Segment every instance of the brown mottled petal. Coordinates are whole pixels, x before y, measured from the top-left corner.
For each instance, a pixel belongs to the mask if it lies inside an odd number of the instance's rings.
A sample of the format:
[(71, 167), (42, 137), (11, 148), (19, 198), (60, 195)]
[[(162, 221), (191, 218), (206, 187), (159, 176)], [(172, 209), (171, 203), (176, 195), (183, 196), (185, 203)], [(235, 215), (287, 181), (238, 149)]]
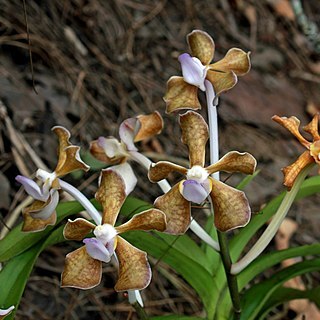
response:
[(141, 115), (137, 116), (137, 118), (140, 123), (140, 127), (136, 135), (135, 134), (134, 142), (136, 142), (150, 138), (158, 134), (162, 131), (163, 127), (163, 120), (159, 112), (157, 111), (156, 111), (151, 114), (147, 115)]
[(311, 156), (309, 151), (304, 151), (299, 157), (293, 164), (282, 169), (284, 176), (284, 183), (283, 183), (288, 189), (289, 190), (291, 189), (299, 173), (308, 165), (314, 162), (315, 162), (314, 158)]
[(303, 127), (303, 130), (311, 134), (313, 138), (314, 141), (316, 141), (320, 139), (320, 136), (318, 131), (319, 113), (315, 114), (311, 122), (307, 125)]
[(68, 254), (66, 257), (64, 269), (61, 278), (61, 287), (70, 287), (82, 289), (90, 289), (100, 284), (101, 280), (102, 272), (102, 262), (98, 260), (92, 258), (87, 252), (85, 246), (82, 247)]
[(126, 197), (125, 188), (125, 184), (123, 180), (120, 175), (116, 172), (112, 170), (107, 169), (101, 171), (100, 180), (100, 184), (98, 190), (95, 195), (96, 200), (100, 202), (103, 208), (102, 224), (111, 224), (113, 227), (114, 225), (120, 210), (124, 202)]
[(311, 143), (304, 138), (300, 133), (299, 131), (300, 121), (299, 119), (293, 116), (289, 117), (291, 118), (284, 117), (280, 117), (276, 115), (272, 117), (272, 121), (273, 120), (281, 125), (289, 131), (298, 139), (301, 144), (307, 148), (309, 148), (309, 147)]
[(166, 219), (165, 215), (162, 211), (155, 209), (150, 209), (137, 214), (127, 222), (115, 228), (119, 234), (127, 231), (134, 230), (142, 230), (147, 231), (151, 230), (164, 231), (166, 228)]
[(231, 71), (227, 72), (223, 72), (211, 70), (208, 70), (207, 73), (206, 79), (210, 81), (214, 88), (216, 96), (217, 95), (221, 93), (229, 90), (235, 86), (238, 80), (236, 75), (235, 73)]
[(109, 158), (106, 154), (103, 148), (99, 146), (98, 142), (99, 141), (95, 140), (90, 143), (90, 153), (97, 159), (109, 165), (112, 165), (117, 164), (123, 161), (125, 158), (124, 156), (120, 158), (119, 157), (115, 158)]
[(63, 176), (73, 171), (82, 169), (81, 170), (87, 171), (91, 168), (83, 162), (80, 157), (79, 150), (80, 152), (80, 147), (76, 146), (69, 146), (64, 149), (64, 162), (60, 161), (60, 156), (57, 166), (55, 170), (55, 172), (58, 177)]
[(70, 240), (83, 240), (86, 236), (89, 233), (96, 227), (94, 224), (82, 218), (78, 218), (73, 221), (69, 219), (64, 228), (63, 233), (65, 239)]
[(185, 109), (192, 109), (196, 110), (201, 109), (201, 105), (198, 99), (198, 87), (189, 84), (184, 81), (182, 77), (178, 77), (174, 76), (169, 79), (167, 83), (167, 91), (164, 97), (164, 101), (166, 102), (166, 113), (171, 113), (178, 110)]
[(207, 65), (213, 60), (215, 49), (215, 45), (213, 40), (209, 34), (203, 31), (199, 30), (195, 30), (191, 32), (191, 33), (187, 35), (187, 41), (191, 51), (192, 55), (192, 56), (196, 57), (201, 61), (203, 65)]
[(179, 183), (178, 183), (170, 189), (166, 194), (157, 198), (154, 203), (154, 207), (159, 209), (165, 213), (167, 220), (167, 228), (165, 231), (166, 233), (175, 234), (184, 234), (188, 228), (191, 221), (191, 206), (190, 202), (185, 199), (179, 192)]
[(41, 231), (45, 229), (48, 225), (54, 225), (56, 222), (56, 213), (54, 210), (48, 219), (39, 219), (31, 216), (31, 214), (35, 214), (45, 208), (51, 200), (50, 201), (50, 197), (47, 202), (43, 202), (38, 200), (36, 200), (28, 207), (24, 209), (22, 213), (23, 215), (24, 220), (23, 224), (22, 231), (27, 232), (32, 232)]
[(244, 193), (221, 182), (214, 179), (210, 178), (213, 185), (212, 190), (210, 195), (211, 197), (214, 209), (214, 222), (217, 229), (223, 232), (231, 230), (236, 228), (245, 226), (249, 222), (251, 214), (251, 210), (247, 199)]
[(187, 171), (187, 169), (179, 165), (166, 161), (160, 161), (156, 163), (151, 165), (149, 169), (148, 176), (149, 180), (152, 182), (157, 182), (162, 180), (168, 177), (169, 174), (173, 172), (178, 172), (184, 175), (186, 175)]
[(69, 142), (70, 136), (71, 136), (69, 131), (65, 128), (61, 126), (56, 126), (52, 128), (52, 130), (58, 137), (59, 143), (59, 147), (58, 152), (59, 162), (60, 162), (64, 163), (66, 159), (64, 149), (65, 151), (65, 148), (71, 145), (70, 140)]
[(116, 253), (119, 263), (119, 278), (115, 286), (115, 291), (140, 290), (146, 288), (149, 284), (151, 280), (151, 270), (148, 262), (146, 253), (133, 246), (125, 240), (118, 236), (117, 239), (118, 241), (116, 249)]
[(250, 68), (251, 68), (250, 59), (249, 54), (250, 56), (250, 52), (247, 53), (240, 49), (236, 48), (231, 48), (227, 53), (224, 58), (210, 65), (210, 69), (224, 72), (233, 71), (237, 76), (241, 76), (249, 72)]
[(195, 165), (204, 166), (205, 158), (205, 148), (207, 141), (209, 137), (207, 124), (200, 114), (192, 111), (189, 111), (180, 116), (180, 125), (182, 132), (181, 141), (188, 146), (189, 151), (190, 167), (192, 167)]
[(218, 162), (206, 168), (209, 174), (219, 171), (232, 172), (241, 172), (247, 174), (253, 174), (257, 163), (255, 158), (251, 154), (247, 153), (240, 153), (236, 151), (232, 151), (223, 156)]

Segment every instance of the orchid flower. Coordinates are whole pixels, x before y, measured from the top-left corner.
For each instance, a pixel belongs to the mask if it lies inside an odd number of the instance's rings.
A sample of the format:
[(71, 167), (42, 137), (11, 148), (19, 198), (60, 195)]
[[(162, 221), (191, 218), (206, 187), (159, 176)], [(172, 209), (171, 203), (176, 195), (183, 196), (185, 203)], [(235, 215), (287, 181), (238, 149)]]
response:
[(142, 141), (160, 133), (163, 127), (163, 121), (161, 116), (157, 111), (148, 115), (140, 115), (134, 118), (127, 119), (120, 124), (119, 131), (120, 141), (113, 137), (100, 137), (91, 143), (90, 150), (94, 157), (103, 162), (110, 165), (122, 175), (125, 181), (130, 182), (130, 191), (133, 190), (137, 182), (136, 177), (128, 179), (126, 172), (122, 169), (127, 160), (131, 159), (141, 164), (148, 169), (151, 161), (139, 153), (135, 145), (135, 142)]
[(284, 117), (280, 117), (276, 115), (271, 118), (278, 123), (291, 132), (306, 149), (294, 163), (282, 169), (284, 176), (284, 184), (290, 191), (297, 177), (302, 170), (310, 164), (313, 163), (320, 165), (320, 137), (318, 129), (319, 114), (317, 113), (312, 120), (307, 126), (303, 127), (303, 130), (311, 135), (313, 139), (312, 142), (305, 139), (301, 134), (299, 130), (300, 124), (300, 120), (293, 116), (289, 118)]
[(184, 233), (187, 229), (190, 223), (190, 215), (191, 207), (190, 202), (201, 204), (210, 194), (214, 209), (214, 222), (216, 227), (221, 231), (227, 231), (239, 227), (244, 226), (249, 222), (251, 213), (250, 207), (247, 199), (244, 193), (210, 177), (211, 174), (220, 170), (228, 172), (240, 172), (248, 174), (252, 174), (255, 170), (256, 162), (255, 158), (248, 153), (241, 153), (234, 151), (228, 153), (216, 163), (204, 168), (205, 154), (205, 148), (208, 137), (208, 126), (200, 114), (190, 111), (180, 116), (180, 125), (182, 132), (182, 142), (188, 146), (189, 151), (190, 169), (165, 161), (158, 162), (150, 167), (149, 174), (149, 178), (152, 182), (156, 182), (166, 178), (171, 172), (176, 171), (186, 176), (186, 178), (175, 185), (170, 191), (156, 199), (154, 206), (164, 212), (167, 217), (167, 227), (166, 232), (171, 233)]
[(8, 307), (10, 308), (4, 309), (0, 309), (0, 320), (4, 319), (7, 316), (13, 311), (15, 307), (13, 306)]
[(164, 99), (167, 105), (166, 113), (170, 113), (182, 109), (202, 109), (198, 97), (198, 88), (203, 91), (207, 91), (205, 81), (208, 80), (212, 85), (217, 95), (232, 88), (237, 82), (237, 77), (246, 74), (250, 69), (250, 63), (249, 54), (238, 48), (233, 48), (229, 50), (223, 59), (214, 63), (210, 63), (214, 59), (215, 45), (213, 40), (208, 33), (200, 30), (195, 30), (187, 35), (187, 40), (191, 53), (191, 57), (188, 53), (180, 54), (179, 59), (182, 69), (182, 77), (174, 76), (169, 79), (167, 85), (167, 91)]
[(37, 169), (36, 176), (42, 183), (40, 186), (33, 180), (27, 177), (18, 175), (15, 180), (22, 184), (25, 190), (35, 201), (28, 207), (23, 210), (24, 223), (22, 230), (25, 231), (39, 231), (44, 229), (49, 225), (54, 225), (56, 221), (56, 215), (55, 210), (59, 200), (59, 191), (62, 182), (59, 178), (73, 171), (80, 169), (87, 171), (89, 168), (80, 158), (79, 152), (80, 147), (71, 144), (69, 140), (70, 134), (68, 130), (60, 126), (56, 126), (51, 129), (58, 137), (59, 141), (58, 156), (58, 162), (56, 167), (53, 172), (49, 173), (42, 169)]
[[(166, 227), (166, 219), (164, 213), (157, 209), (150, 209), (135, 215), (127, 222), (119, 226), (115, 227), (115, 223), (120, 210), (126, 198), (125, 185), (122, 177), (117, 172), (110, 169), (104, 169), (101, 174), (99, 188), (95, 196), (97, 201), (101, 203), (103, 210), (102, 220), (101, 224), (96, 225), (82, 218), (79, 218), (73, 221), (69, 220), (64, 229), (64, 237), (69, 240), (83, 240), (84, 246), (72, 252), (67, 255), (64, 270), (62, 274), (62, 287), (73, 287), (83, 289), (89, 289), (95, 287), (100, 283), (102, 274), (102, 262), (108, 263), (113, 255), (115, 254), (119, 264), (119, 278), (115, 286), (115, 291), (141, 290), (149, 285), (151, 278), (151, 271), (147, 259), (146, 253), (138, 249), (130, 244), (118, 235), (124, 232), (132, 230), (154, 230), (163, 231)], [(89, 238), (85, 238), (92, 230), (95, 237)]]

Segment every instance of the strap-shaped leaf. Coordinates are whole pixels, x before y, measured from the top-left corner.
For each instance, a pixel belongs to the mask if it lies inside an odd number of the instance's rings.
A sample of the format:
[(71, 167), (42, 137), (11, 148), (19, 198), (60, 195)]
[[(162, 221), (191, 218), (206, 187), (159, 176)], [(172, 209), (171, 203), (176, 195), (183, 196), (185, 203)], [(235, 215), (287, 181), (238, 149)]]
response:
[(276, 273), (269, 278), (269, 279), (252, 286), (243, 296), (242, 303), (242, 308), (243, 312), (241, 316), (241, 320), (251, 320), (258, 319), (257, 316), (260, 313), (264, 306), (273, 295), (276, 290), (284, 283), (290, 279), (303, 274), (320, 270), (320, 258), (312, 260), (308, 260), (295, 264)]
[(299, 290), (291, 288), (283, 287), (278, 288), (270, 298), (264, 306), (258, 316), (259, 319), (265, 319), (270, 310), (279, 305), (291, 300), (300, 299), (307, 299), (317, 304), (318, 308), (320, 308), (320, 286), (314, 289), (306, 290)]
[(14, 257), (7, 263), (0, 273), (0, 281), (1, 285), (0, 296), (0, 305), (14, 305), (15, 308), (11, 314), (5, 320), (10, 320), (14, 319), (15, 312), (18, 308), (19, 303), (29, 276), (40, 253), (48, 246), (65, 241), (63, 235), (63, 226), (62, 226), (55, 230), (44, 240), (39, 242), (21, 254)]
[[(0, 262), (6, 261), (19, 254), (27, 250), (41, 240), (45, 238), (52, 232), (53, 226), (49, 226), (44, 230), (40, 232), (34, 233), (25, 233), (21, 231), (22, 227), (22, 224), (20, 224), (12, 230), (10, 232), (7, 236), (0, 241)], [(56, 209), (57, 215), (57, 224), (67, 217), (74, 214), (78, 213), (84, 209), (79, 203), (73, 201), (59, 204)]]

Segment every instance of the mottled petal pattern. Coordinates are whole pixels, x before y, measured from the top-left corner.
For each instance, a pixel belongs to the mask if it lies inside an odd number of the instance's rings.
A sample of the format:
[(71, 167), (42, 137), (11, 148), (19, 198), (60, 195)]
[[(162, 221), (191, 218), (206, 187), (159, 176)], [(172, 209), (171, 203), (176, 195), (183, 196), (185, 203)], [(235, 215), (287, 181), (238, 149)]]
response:
[(133, 246), (125, 240), (118, 236), (118, 243), (116, 249), (116, 253), (119, 263), (119, 278), (115, 286), (115, 291), (140, 290), (146, 288), (149, 284), (151, 280), (151, 270), (147, 258), (147, 254)]
[(122, 177), (123, 180), (125, 184), (125, 191), (126, 195), (130, 194), (134, 189), (137, 183), (137, 179), (134, 173), (130, 164), (126, 162), (125, 162), (118, 165), (115, 165), (109, 168), (109, 170), (111, 170), (115, 172)]
[(164, 101), (166, 102), (166, 112), (169, 113), (183, 109), (191, 109), (196, 110), (201, 109), (201, 105), (198, 99), (198, 88), (195, 86), (189, 84), (184, 81), (183, 77), (178, 77), (174, 76), (169, 79), (167, 83), (167, 91), (164, 97)]
[(170, 173), (174, 172), (178, 172), (184, 175), (186, 175), (187, 171), (187, 169), (181, 166), (165, 161), (160, 161), (155, 164), (152, 164), (150, 168), (149, 169), (148, 176), (150, 181), (153, 182), (157, 182), (167, 178)]
[(142, 141), (143, 140), (148, 139), (158, 134), (162, 131), (163, 127), (163, 120), (159, 112), (157, 111), (156, 111), (151, 114), (145, 115), (141, 115), (137, 116), (137, 118), (140, 124), (139, 130), (137, 132), (134, 138), (134, 142)]
[(203, 65), (208, 65), (212, 60), (214, 56), (215, 46), (214, 42), (210, 35), (207, 33), (203, 31), (199, 30), (193, 30), (187, 37), (187, 41), (189, 45), (192, 55), (196, 57), (201, 61)]
[(105, 169), (107, 170), (102, 170), (100, 177), (100, 184), (97, 192), (95, 196), (96, 200), (100, 202), (103, 208), (102, 224), (106, 223), (114, 226), (116, 220), (119, 212), (125, 200), (126, 196), (125, 189), (125, 185), (123, 180), (119, 174), (109, 169)]
[(213, 179), (212, 179), (212, 190), (210, 195), (211, 197), (214, 209), (214, 222), (217, 229), (223, 232), (231, 230), (236, 228), (245, 226), (249, 222), (251, 214), (251, 210), (247, 199), (244, 193), (221, 182)]
[(241, 172), (247, 174), (253, 174), (255, 170), (256, 164), (256, 160), (251, 154), (247, 153), (240, 153), (236, 151), (232, 151), (223, 156), (219, 161), (212, 165), (211, 165), (205, 169), (211, 174), (218, 171), (233, 172)]
[(70, 240), (83, 240), (89, 233), (93, 231), (93, 230), (96, 226), (92, 223), (82, 218), (78, 218), (73, 221), (69, 219), (64, 228), (63, 233), (65, 239)]
[(65, 156), (65, 162), (63, 163), (59, 161), (57, 166), (55, 170), (56, 175), (59, 177), (63, 176), (67, 174), (76, 170), (82, 170), (87, 171), (91, 168), (83, 162), (80, 157), (80, 147), (76, 146), (70, 146), (64, 149)]
[(50, 193), (50, 195), (48, 199), (45, 203), (47, 205), (43, 206), (40, 210), (30, 210), (29, 213), (33, 218), (37, 219), (48, 220), (53, 213), (54, 213), (57, 206), (59, 202), (59, 192), (56, 190), (51, 190)]
[(308, 165), (314, 162), (314, 158), (311, 156), (309, 151), (304, 151), (299, 157), (293, 164), (282, 169), (284, 176), (284, 182), (283, 184), (290, 190), (292, 187), (298, 175), (301, 171), (303, 169)]
[(192, 111), (189, 111), (180, 116), (180, 124), (182, 132), (182, 136), (181, 138), (182, 142), (188, 146), (189, 151), (190, 167), (192, 167), (195, 165), (204, 166), (205, 158), (205, 148), (207, 141), (209, 137), (207, 124), (200, 114)]
[(208, 69), (206, 79), (210, 81), (214, 88), (216, 95), (229, 90), (235, 86), (238, 80), (236, 75), (233, 71), (225, 72), (215, 71)]
[(149, 209), (133, 216), (129, 221), (115, 228), (119, 234), (120, 233), (126, 232), (132, 230), (142, 230), (147, 231), (151, 230), (164, 231), (166, 228), (166, 218), (164, 213), (159, 210), (155, 209)]
[[(48, 219), (42, 219), (32, 218), (31, 213), (41, 212), (47, 205), (47, 203), (45, 202), (40, 201), (36, 200), (28, 207), (24, 209), (22, 213), (23, 215), (24, 220), (23, 224), (22, 231), (27, 232), (32, 232), (44, 230), (48, 225), (54, 225), (56, 222), (56, 213), (54, 210), (52, 213), (49, 217)], [(51, 199), (47, 200), (50, 201)]]
[(70, 138), (70, 132), (62, 126), (56, 126), (51, 129), (58, 137), (59, 141), (58, 158), (58, 163), (55, 170), (57, 176), (61, 176), (71, 172), (75, 170), (80, 169), (87, 171), (90, 168), (80, 159), (79, 152), (80, 148), (72, 145), (69, 140)]
[(281, 125), (289, 131), (298, 139), (301, 144), (307, 148), (309, 148), (309, 147), (311, 143), (306, 140), (301, 134), (299, 130), (300, 122), (300, 120), (293, 116), (289, 118), (285, 117), (280, 117), (276, 115), (272, 117), (272, 121), (273, 120)]
[(166, 233), (175, 234), (184, 234), (188, 228), (191, 221), (191, 207), (190, 202), (181, 195), (179, 191), (179, 183), (174, 186), (164, 195), (159, 197), (155, 200), (154, 207), (164, 212), (166, 216), (167, 222), (167, 228), (165, 231)]
[(320, 136), (318, 131), (319, 113), (315, 114), (311, 122), (307, 125), (303, 127), (303, 129), (306, 133), (307, 132), (312, 135), (314, 141), (316, 141), (320, 139)]
[(82, 289), (90, 289), (100, 284), (101, 280), (102, 272), (102, 262), (98, 260), (94, 259), (88, 254), (85, 246), (82, 247), (70, 253), (66, 257), (65, 264), (61, 279), (61, 287), (70, 287)]
[(231, 48), (227, 53), (224, 58), (210, 65), (210, 69), (214, 69), (213, 70), (226, 72), (233, 71), (237, 76), (241, 76), (249, 72), (251, 66), (249, 57), (250, 53), (247, 53), (240, 49), (236, 48)]

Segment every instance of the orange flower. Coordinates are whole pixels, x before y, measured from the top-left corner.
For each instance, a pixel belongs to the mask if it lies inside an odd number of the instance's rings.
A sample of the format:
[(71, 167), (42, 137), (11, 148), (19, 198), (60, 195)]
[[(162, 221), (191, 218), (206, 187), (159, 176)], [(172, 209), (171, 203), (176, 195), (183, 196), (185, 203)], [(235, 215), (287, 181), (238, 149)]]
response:
[[(82, 218), (79, 218), (73, 221), (69, 220), (64, 229), (64, 237), (69, 240), (83, 240), (84, 246), (72, 252), (67, 255), (64, 270), (62, 274), (62, 287), (73, 287), (83, 289), (89, 289), (95, 287), (100, 283), (102, 274), (102, 262), (109, 262), (115, 252), (119, 265), (119, 278), (115, 286), (115, 291), (141, 290), (149, 285), (151, 278), (151, 272), (146, 253), (133, 246), (117, 234), (132, 230), (154, 230), (163, 231), (166, 227), (166, 219), (164, 213), (157, 209), (150, 209), (135, 215), (127, 222), (119, 226), (115, 227), (115, 223), (120, 210), (126, 198), (125, 188), (125, 184), (121, 176), (116, 172), (110, 169), (104, 169), (101, 174), (100, 186), (95, 196), (101, 204), (103, 208), (102, 225), (96, 225)], [(89, 238), (85, 238), (92, 230), (95, 237)]]
[(285, 117), (280, 117), (276, 115), (271, 118), (278, 123), (291, 132), (306, 149), (294, 163), (282, 169), (284, 176), (284, 184), (290, 191), (299, 173), (308, 165), (312, 163), (316, 163), (320, 165), (320, 137), (318, 129), (319, 114), (316, 114), (311, 121), (307, 126), (303, 127), (303, 130), (311, 135), (313, 139), (312, 142), (305, 139), (301, 134), (299, 130), (300, 124), (300, 120), (293, 116), (289, 118)]
[(174, 76), (169, 79), (167, 85), (167, 91), (164, 99), (167, 106), (166, 112), (169, 113), (182, 109), (192, 109), (196, 110), (202, 108), (198, 99), (198, 88), (205, 92), (205, 81), (210, 81), (217, 95), (232, 88), (237, 82), (237, 77), (246, 74), (250, 69), (250, 63), (249, 54), (238, 48), (233, 48), (229, 50), (223, 59), (214, 63), (211, 63), (214, 57), (215, 47), (214, 41), (206, 32), (199, 30), (195, 30), (188, 35), (187, 39), (192, 56), (186, 53), (179, 56), (179, 60), (181, 64), (183, 77)]
[(251, 155), (247, 153), (241, 153), (234, 151), (228, 153), (216, 163), (204, 168), (205, 154), (205, 148), (208, 137), (208, 127), (202, 116), (197, 113), (189, 110), (188, 112), (180, 116), (180, 124), (182, 132), (182, 142), (188, 146), (189, 151), (190, 169), (165, 161), (161, 161), (151, 166), (149, 172), (149, 179), (153, 182), (158, 182), (167, 177), (172, 172), (178, 172), (186, 176), (186, 179), (178, 183), (168, 192), (162, 196), (158, 197), (154, 203), (155, 207), (163, 211), (167, 217), (167, 227), (166, 232), (176, 234), (183, 233), (188, 229), (191, 217), (190, 212), (191, 202), (200, 204), (210, 195), (214, 209), (214, 219), (216, 227), (221, 231), (227, 231), (247, 224), (250, 219), (251, 211), (246, 197), (244, 193), (210, 177), (215, 172), (221, 171), (230, 172), (240, 172), (248, 174), (252, 174), (255, 170), (256, 162), (255, 158)]

